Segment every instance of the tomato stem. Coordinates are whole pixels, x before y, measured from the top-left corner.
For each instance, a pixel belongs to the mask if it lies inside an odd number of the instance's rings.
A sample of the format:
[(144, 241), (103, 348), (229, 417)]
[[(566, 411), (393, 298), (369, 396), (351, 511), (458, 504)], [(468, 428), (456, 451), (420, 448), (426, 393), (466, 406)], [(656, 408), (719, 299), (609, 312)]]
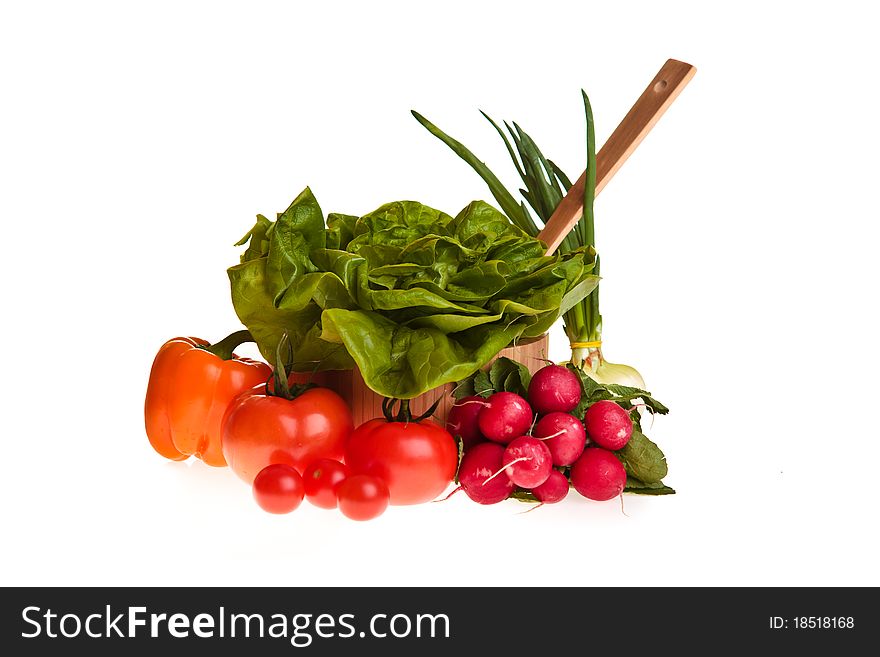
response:
[(397, 418), (397, 422), (402, 422), (409, 423), (412, 419), (412, 418), (409, 406), (409, 399), (400, 399), (400, 406)]
[[(382, 410), (386, 420), (389, 422), (400, 422), (409, 423), (412, 419), (409, 407), (409, 399), (389, 398), (384, 399), (382, 403)], [(394, 409), (395, 404), (399, 404), (398, 410), (395, 416)]]
[(421, 422), (429, 417), (433, 416), (440, 403), (441, 399), (439, 397), (424, 413), (413, 420), (415, 422)]
[(254, 340), (251, 334), (247, 329), (234, 332), (218, 342), (201, 348), (214, 354), (223, 360), (229, 360), (234, 358), (233, 350), (242, 344), (248, 342), (253, 342)]
[[(308, 390), (317, 386), (310, 380), (306, 383), (290, 385), (288, 378), (292, 370), (293, 348), (286, 331), (276, 347), (275, 365), (271, 379), (274, 383), (274, 390), (270, 389), (267, 380), (266, 389), (266, 395), (282, 397), (287, 400), (293, 400)], [(286, 357), (282, 356), (283, 351), (287, 352)]]
[[(410, 410), (410, 399), (385, 398), (382, 403), (382, 408), (383, 414), (388, 422), (417, 423), (425, 419), (434, 414), (441, 400), (438, 398), (428, 409), (425, 413), (414, 418)], [(394, 412), (394, 406), (399, 403), (399, 407), (396, 416)]]

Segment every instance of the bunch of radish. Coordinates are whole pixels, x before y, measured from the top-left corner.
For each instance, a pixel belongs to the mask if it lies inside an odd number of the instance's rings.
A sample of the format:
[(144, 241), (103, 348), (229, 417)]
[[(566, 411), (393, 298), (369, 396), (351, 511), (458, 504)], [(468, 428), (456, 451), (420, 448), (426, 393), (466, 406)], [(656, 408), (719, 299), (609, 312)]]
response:
[(628, 411), (613, 401), (597, 401), (588, 407), (582, 419), (571, 413), (580, 405), (582, 390), (578, 377), (566, 367), (550, 364), (535, 373), (528, 385), (526, 396), (506, 391), (495, 392), (488, 397), (470, 396), (458, 400), (449, 413), (447, 429), (462, 440), (464, 451), (458, 474), (460, 488), (473, 500), (481, 504), (494, 504), (506, 499), (516, 491), (529, 491), (539, 503), (555, 503), (565, 498), (571, 486), (586, 498), (599, 501), (609, 500), (620, 495), (626, 486), (626, 471), (614, 452), (625, 447), (633, 432), (633, 422)]

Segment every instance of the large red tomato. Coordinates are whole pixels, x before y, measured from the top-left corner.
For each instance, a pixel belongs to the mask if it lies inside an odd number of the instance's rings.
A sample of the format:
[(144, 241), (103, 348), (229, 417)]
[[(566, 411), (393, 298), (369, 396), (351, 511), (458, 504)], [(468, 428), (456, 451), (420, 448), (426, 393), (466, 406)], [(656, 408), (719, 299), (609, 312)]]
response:
[(402, 422), (374, 419), (363, 424), (354, 431), (347, 443), (345, 451), (345, 460), (352, 473), (373, 475), (384, 480), (389, 488), (391, 505), (405, 505), (423, 503), (433, 500), (445, 490), (452, 481), (457, 467), (458, 451), (455, 440), (446, 430), (429, 420), (414, 422)]
[(222, 435), (222, 449), (224, 457), (232, 470), (247, 483), (252, 483), (256, 475), (265, 467), (272, 464), (288, 464), (302, 473), (307, 466), (317, 459), (342, 460), (346, 440), (354, 429), (350, 409), (341, 397), (329, 389), (317, 387), (309, 389), (292, 399), (265, 393), (265, 386), (260, 386), (241, 395), (232, 402), (223, 420)]

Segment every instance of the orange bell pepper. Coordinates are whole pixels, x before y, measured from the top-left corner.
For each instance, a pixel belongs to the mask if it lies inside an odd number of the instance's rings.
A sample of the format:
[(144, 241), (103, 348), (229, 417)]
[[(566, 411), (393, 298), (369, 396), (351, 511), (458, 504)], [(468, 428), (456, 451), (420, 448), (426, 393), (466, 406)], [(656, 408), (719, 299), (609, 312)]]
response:
[(248, 331), (238, 331), (212, 346), (203, 339), (180, 337), (171, 339), (160, 348), (153, 362), (145, 402), (145, 428), (150, 443), (159, 454), (173, 460), (182, 460), (192, 455), (212, 466), (226, 466), (221, 448), (221, 425), (224, 414), (232, 401), (238, 394), (267, 381), (273, 370), (263, 362), (235, 356), (232, 352), (235, 347), (253, 339)]

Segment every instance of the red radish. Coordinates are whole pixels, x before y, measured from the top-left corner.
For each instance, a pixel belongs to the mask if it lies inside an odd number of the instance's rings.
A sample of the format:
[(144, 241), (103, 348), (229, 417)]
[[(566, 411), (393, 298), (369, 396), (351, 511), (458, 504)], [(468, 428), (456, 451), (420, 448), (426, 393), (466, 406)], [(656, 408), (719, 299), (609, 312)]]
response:
[(624, 467), (613, 453), (600, 447), (589, 447), (573, 465), (570, 474), (572, 484), (577, 491), (586, 498), (598, 501), (603, 501), (611, 499), (621, 494), (626, 484), (626, 473)]
[(531, 491), (540, 502), (549, 504), (559, 502), (567, 496), (570, 488), (568, 479), (564, 474), (557, 470), (553, 469), (546, 481), (542, 484), (532, 489)]
[(580, 382), (575, 374), (565, 367), (558, 365), (547, 365), (534, 374), (528, 388), (528, 398), (534, 410), (539, 414), (545, 414), (553, 412), (568, 412), (574, 409), (580, 401), (581, 395), (581, 389)]
[(468, 396), (457, 401), (449, 411), (446, 426), (447, 431), (454, 436), (460, 436), (465, 450), (484, 440), (479, 430), (477, 417), (487, 402), (480, 396)]
[(584, 426), (579, 419), (568, 413), (560, 412), (552, 412), (539, 419), (534, 428), (533, 435), (537, 438), (542, 439), (545, 445), (549, 448), (554, 466), (568, 466), (575, 462), (582, 453), (585, 447), (586, 437)]
[(594, 403), (587, 409), (584, 420), (586, 431), (590, 439), (600, 446), (612, 451), (622, 449), (631, 438), (633, 429), (633, 421), (627, 412), (615, 402), (607, 400), (603, 400)]
[(484, 405), (478, 416), (478, 427), (483, 436), (495, 442), (506, 444), (515, 438), (524, 434), (530, 429), (533, 419), (532, 409), (524, 398), (514, 393), (508, 392), (497, 392), (484, 401)]
[(524, 488), (531, 489), (544, 483), (550, 475), (552, 468), (552, 457), (549, 449), (542, 441), (530, 436), (521, 436), (510, 442), (504, 451), (502, 462), (508, 478), (516, 485)]
[(459, 470), (459, 480), (461, 487), (471, 500), (481, 504), (493, 504), (503, 501), (514, 491), (515, 485), (505, 476), (495, 477), (488, 480), (502, 468), (503, 447), (494, 443), (479, 443), (464, 453)]

